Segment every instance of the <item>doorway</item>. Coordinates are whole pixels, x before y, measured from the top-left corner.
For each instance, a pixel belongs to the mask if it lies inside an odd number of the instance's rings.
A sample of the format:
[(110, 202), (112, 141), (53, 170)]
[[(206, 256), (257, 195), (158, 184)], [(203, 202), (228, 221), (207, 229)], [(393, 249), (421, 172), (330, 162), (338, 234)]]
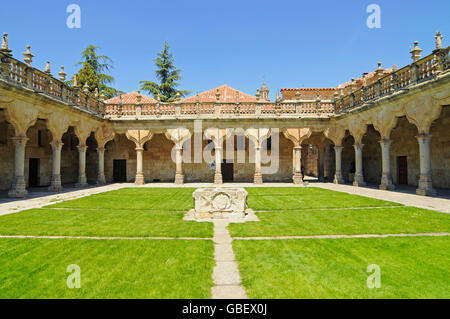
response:
[(29, 161), (29, 177), (28, 184), (29, 182), (29, 187), (36, 187), (40, 186), (40, 163), (40, 159), (36, 158), (30, 158)]
[(227, 183), (235, 181), (234, 180), (234, 164), (232, 163), (223, 162), (221, 167), (222, 173), (223, 182)]
[(401, 156), (397, 158), (398, 176), (398, 184), (401, 185), (408, 185), (408, 172), (407, 157), (405, 156)]
[(127, 161), (125, 160), (114, 160), (113, 163), (113, 179), (114, 183), (123, 183), (127, 182)]

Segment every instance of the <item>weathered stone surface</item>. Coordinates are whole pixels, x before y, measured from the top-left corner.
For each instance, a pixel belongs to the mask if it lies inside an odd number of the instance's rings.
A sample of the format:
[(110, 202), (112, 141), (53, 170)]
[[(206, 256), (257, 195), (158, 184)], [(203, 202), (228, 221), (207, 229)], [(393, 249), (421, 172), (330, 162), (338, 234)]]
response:
[(246, 190), (242, 188), (203, 188), (195, 191), (193, 194), (195, 205), (195, 215), (199, 218), (204, 218), (223, 219), (240, 217), (244, 218), (246, 214), (247, 204), (246, 202), (248, 194)]

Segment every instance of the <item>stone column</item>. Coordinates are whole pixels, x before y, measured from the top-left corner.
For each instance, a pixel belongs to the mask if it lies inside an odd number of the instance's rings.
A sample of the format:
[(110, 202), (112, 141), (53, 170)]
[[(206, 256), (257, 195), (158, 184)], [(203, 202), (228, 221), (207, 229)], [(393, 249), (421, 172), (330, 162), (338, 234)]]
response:
[(104, 172), (104, 156), (105, 148), (103, 147), (99, 147), (97, 148), (98, 160), (98, 168), (97, 185), (104, 185), (106, 184), (106, 180)]
[(382, 175), (380, 189), (383, 190), (391, 190), (395, 189), (395, 186), (393, 185), (390, 164), (390, 145), (391, 147), (392, 140), (386, 139), (384, 139), (380, 141), (380, 142), (382, 154)]
[(136, 148), (137, 159), (136, 168), (136, 173), (135, 184), (138, 185), (143, 185), (145, 184), (145, 180), (143, 170), (143, 156), (144, 148)]
[(365, 186), (366, 184), (364, 180), (363, 171), (363, 161), (362, 152), (364, 144), (360, 143), (355, 143), (354, 147), (355, 151), (355, 176), (353, 185), (358, 187), (361, 186)]
[(183, 149), (182, 145), (177, 145), (176, 148), (176, 169), (175, 180), (175, 184), (181, 185), (184, 184), (184, 177), (182, 165), (183, 159), (183, 152), (182, 154)]
[(85, 145), (79, 145), (81, 146), (77, 146), (79, 154), (79, 165), (78, 180), (76, 186), (77, 187), (84, 187), (88, 186), (87, 182), (86, 171), (86, 156), (87, 146)]
[(433, 188), (432, 182), (431, 171), (431, 158), (430, 149), (431, 135), (427, 135), (423, 134), (418, 136), (417, 137), (419, 144), (420, 166), (420, 173), (419, 186), (416, 192), (418, 195), (427, 196), (435, 196), (436, 192)]
[(257, 145), (255, 148), (255, 169), (254, 180), (254, 184), (263, 184), (263, 180), (261, 170), (261, 149), (260, 145)]
[(223, 149), (224, 148), (215, 146), (215, 169), (214, 184), (223, 184), (222, 171), (221, 173), (222, 159), (222, 153)]
[(334, 182), (336, 184), (344, 184), (345, 182), (342, 175), (342, 156), (343, 146), (335, 146), (335, 165), (336, 163)]
[(12, 138), (14, 143), (14, 174), (11, 189), (8, 194), (9, 197), (18, 198), (25, 197), (28, 193), (26, 189), (26, 186), (24, 174), (25, 150), (26, 143), (29, 139), (26, 137), (16, 137)]
[(294, 168), (293, 183), (296, 184), (302, 184), (303, 182), (303, 178), (301, 170), (301, 153), (302, 147), (300, 146), (296, 146), (298, 147), (294, 147)]
[(65, 144), (60, 140), (55, 140), (50, 143), (52, 147), (52, 170), (51, 185), (49, 186), (49, 190), (54, 192), (58, 192), (63, 190), (63, 188), (61, 184), (61, 174), (60, 170), (61, 158), (61, 154), (62, 146)]

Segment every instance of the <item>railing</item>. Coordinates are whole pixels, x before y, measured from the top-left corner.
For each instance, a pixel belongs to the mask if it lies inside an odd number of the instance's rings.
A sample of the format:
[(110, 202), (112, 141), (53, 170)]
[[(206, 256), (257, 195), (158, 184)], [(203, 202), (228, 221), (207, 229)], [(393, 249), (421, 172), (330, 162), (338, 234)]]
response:
[(374, 82), (337, 99), (336, 100), (336, 112), (340, 112), (348, 110), (379, 98), (407, 88), (410, 86), (429, 80), (441, 73), (450, 69), (449, 53), (450, 47), (446, 47), (448, 48), (436, 50), (431, 54), (403, 68), (393, 72), (381, 78)]
[(117, 119), (129, 117), (160, 118), (167, 118), (226, 117), (261, 118), (292, 117), (330, 115), (350, 110), (363, 104), (408, 88), (419, 83), (435, 78), (437, 75), (450, 69), (449, 47), (433, 51), (433, 53), (407, 66), (375, 80), (371, 83), (353, 91), (350, 86), (343, 89), (345, 95), (339, 96), (335, 95), (334, 99), (322, 100), (318, 99), (274, 102), (199, 103), (182, 103), (178, 101), (171, 103), (158, 102), (153, 104), (106, 104), (91, 93), (85, 93), (76, 87), (72, 87), (46, 73), (36, 69), (0, 51), (0, 78), (10, 83), (51, 97), (67, 104), (89, 110), (98, 115), (113, 119)]
[(94, 97), (93, 94), (88, 94), (84, 93), (77, 88), (72, 87), (46, 73), (32, 67), (12, 57), (0, 53), (0, 78), (16, 85), (32, 90), (37, 93), (44, 94), (65, 103), (75, 106), (81, 107), (92, 111), (95, 113), (100, 114), (105, 110), (105, 106), (104, 102)]

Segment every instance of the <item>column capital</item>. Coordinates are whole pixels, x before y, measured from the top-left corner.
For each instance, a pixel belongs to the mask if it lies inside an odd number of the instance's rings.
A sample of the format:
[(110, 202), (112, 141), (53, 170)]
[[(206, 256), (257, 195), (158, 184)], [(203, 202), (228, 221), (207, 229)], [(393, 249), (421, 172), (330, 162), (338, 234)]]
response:
[(143, 153), (144, 149), (143, 147), (138, 147), (134, 149), (138, 152), (141, 151), (142, 151)]
[(420, 141), (421, 140), (427, 140), (427, 139), (431, 140), (432, 136), (431, 134), (420, 134), (415, 137)]
[(357, 148), (361, 148), (361, 150), (364, 146), (364, 144), (360, 142), (356, 142), (354, 145), (355, 150)]
[(335, 151), (340, 151), (344, 149), (344, 147), (339, 145), (335, 145), (334, 147)]
[(28, 137), (20, 136), (15, 136), (10, 138), (14, 143), (25, 144), (30, 140)]
[(52, 147), (53, 148), (59, 148), (63, 146), (64, 144), (61, 140), (57, 139), (53, 140), (52, 139), (52, 143), (51, 141), (50, 144)]
[(381, 139), (379, 142), (381, 145), (390, 144), (394, 141), (390, 139)]
[(79, 152), (86, 152), (86, 151), (88, 147), (85, 145), (78, 145), (77, 148)]
[(107, 149), (105, 147), (99, 146), (101, 147), (97, 147), (97, 151), (99, 152), (103, 152)]
[(302, 148), (302, 146), (296, 146), (295, 145), (294, 150), (301, 150)]

